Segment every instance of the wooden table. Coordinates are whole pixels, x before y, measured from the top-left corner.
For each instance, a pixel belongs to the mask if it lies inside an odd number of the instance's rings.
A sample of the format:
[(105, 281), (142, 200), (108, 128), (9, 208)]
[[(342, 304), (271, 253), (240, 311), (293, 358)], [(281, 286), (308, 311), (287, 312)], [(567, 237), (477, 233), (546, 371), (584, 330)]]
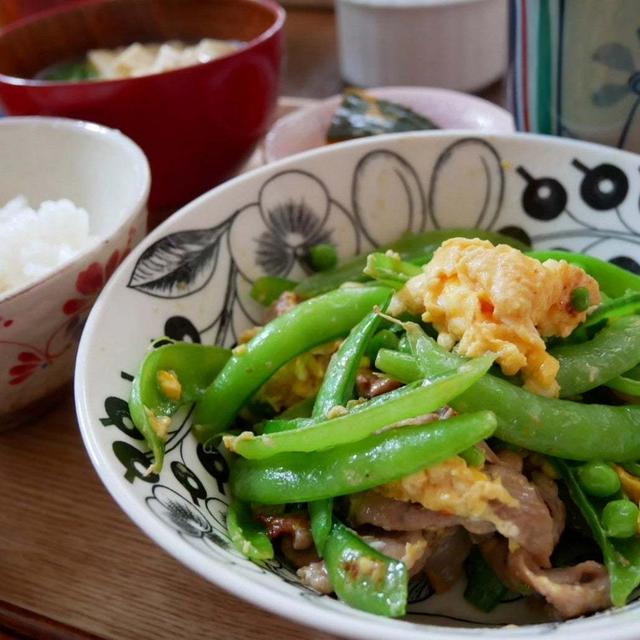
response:
[[(101, 484), (91, 466), (80, 439), (71, 394), (68, 390), (59, 405), (42, 420), (0, 435), (0, 638), (71, 640), (97, 638), (118, 640), (194, 638), (209, 638), (242, 640), (272, 638), (322, 640), (330, 636), (299, 626), (236, 599), (181, 566), (140, 532), (116, 505)], [(339, 92), (342, 86), (338, 69), (333, 12), (325, 10), (291, 10), (286, 30), (287, 42), (283, 95), (321, 98)], [(498, 103), (502, 92), (496, 85), (483, 94)]]

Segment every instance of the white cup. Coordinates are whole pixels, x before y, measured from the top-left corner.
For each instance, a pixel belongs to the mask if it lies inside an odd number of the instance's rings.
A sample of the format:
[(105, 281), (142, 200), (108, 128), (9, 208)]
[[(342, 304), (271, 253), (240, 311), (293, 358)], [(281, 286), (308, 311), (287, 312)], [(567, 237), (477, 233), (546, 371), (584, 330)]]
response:
[(410, 85), (424, 85), (474, 92), (501, 78), (505, 71), (507, 54), (507, 0), (337, 0), (338, 34), (342, 77), (348, 83), (361, 86)]

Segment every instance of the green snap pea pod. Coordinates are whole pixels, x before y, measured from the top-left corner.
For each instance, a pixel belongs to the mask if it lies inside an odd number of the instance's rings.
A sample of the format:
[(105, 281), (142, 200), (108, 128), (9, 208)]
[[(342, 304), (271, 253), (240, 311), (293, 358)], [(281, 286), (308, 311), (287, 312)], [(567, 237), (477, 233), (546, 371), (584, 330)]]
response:
[[(200, 398), (231, 356), (230, 351), (220, 347), (182, 342), (172, 342), (147, 353), (133, 381), (129, 401), (130, 414), (134, 424), (144, 437), (155, 459), (151, 470), (157, 473), (161, 472), (164, 456), (165, 438), (158, 426), (158, 420), (166, 422), (181, 406), (195, 402)], [(164, 376), (164, 392), (159, 375)]]
[(412, 277), (419, 275), (423, 272), (422, 268), (411, 263), (403, 260), (396, 255), (389, 255), (377, 252), (368, 255), (365, 267), (363, 271), (365, 274), (375, 280), (379, 280), (394, 283), (394, 288), (399, 289)]
[(623, 376), (619, 376), (609, 381), (605, 386), (626, 395), (636, 397), (640, 397), (640, 381)]
[[(321, 386), (317, 394), (313, 410), (312, 417), (318, 418), (326, 416), (331, 409), (339, 405), (344, 406), (352, 397), (358, 370), (368, 342), (378, 329), (381, 319), (378, 313), (372, 312), (365, 316), (353, 329), (332, 358), (326, 372)], [(385, 311), (391, 296), (390, 291), (387, 297), (380, 306)]]
[(264, 527), (255, 520), (249, 506), (243, 502), (235, 499), (229, 504), (227, 515), (227, 528), (231, 541), (238, 550), (249, 559), (255, 561), (271, 560), (274, 556), (273, 546)]
[(587, 318), (583, 327), (589, 327), (594, 326), (601, 322), (615, 318), (623, 317), (640, 313), (640, 293), (628, 293), (623, 296), (604, 302), (595, 309)]
[(484, 375), (492, 364), (494, 358), (485, 356), (468, 362), (454, 371), (433, 379), (423, 381), (414, 387), (403, 388), (386, 395), (384, 402), (364, 403), (345, 415), (297, 429), (259, 436), (246, 432), (237, 436), (224, 436), (224, 442), (228, 449), (246, 458), (256, 459), (267, 458), (284, 452), (309, 452), (358, 441), (380, 430), (424, 415), (443, 407)]
[(293, 290), (297, 283), (285, 278), (274, 276), (265, 276), (256, 280), (252, 287), (250, 294), (255, 301), (264, 306), (268, 306), (277, 300), (283, 292)]
[(401, 382), (408, 383), (414, 382), (422, 377), (422, 372), (415, 358), (409, 353), (402, 351), (395, 351), (387, 349), (382, 349), (378, 352), (375, 363), (376, 368), (397, 380)]
[(615, 298), (623, 296), (629, 290), (640, 291), (640, 276), (634, 274), (627, 270), (592, 256), (564, 251), (531, 251), (526, 254), (541, 261), (549, 259), (562, 260), (580, 267), (598, 281), (601, 289), (608, 297)]
[[(522, 242), (499, 233), (465, 228), (431, 231), (423, 233), (407, 235), (395, 241), (377, 248), (380, 253), (389, 250), (399, 253), (402, 259), (407, 261), (420, 260), (421, 262), (430, 257), (443, 241), (455, 237), (479, 238), (489, 240), (494, 243), (505, 243), (524, 251), (530, 248)], [(310, 276), (297, 285), (294, 291), (303, 298), (310, 298), (334, 289), (347, 282), (362, 282), (368, 278), (363, 273), (366, 264), (367, 256), (363, 254), (333, 269)]]
[[(455, 410), (462, 412), (490, 409), (497, 415), (498, 427), (495, 436), (508, 443), (541, 453), (572, 460), (600, 460), (622, 462), (638, 460), (640, 456), (640, 405), (612, 406), (596, 404), (587, 404), (538, 396), (488, 373), (470, 388), (449, 402)], [(463, 359), (458, 355), (444, 351), (429, 337), (423, 333), (418, 342), (420, 368), (435, 375), (459, 364)], [(394, 357), (399, 360), (407, 358), (407, 354), (397, 353)], [(393, 370), (382, 370), (390, 375), (394, 375)]]
[[(368, 343), (379, 327), (381, 319), (378, 313), (372, 312), (363, 318), (352, 330), (331, 360), (320, 388), (317, 395), (312, 414), (312, 418), (323, 419), (331, 409), (339, 405), (343, 406), (352, 398), (358, 369)], [(318, 552), (322, 558), (323, 550), (332, 528), (333, 512), (333, 499), (327, 499), (309, 503), (312, 536)], [(386, 310), (391, 294), (380, 308)]]
[(478, 448), (474, 446), (464, 451), (459, 454), (465, 461), (469, 466), (474, 467), (482, 467), (486, 460), (485, 455)]
[(464, 593), (465, 600), (483, 612), (489, 613), (498, 605), (508, 592), (508, 588), (501, 582), (483, 556), (479, 548), (475, 546), (472, 550), (465, 564), (467, 583)]
[(262, 433), (266, 435), (287, 431), (294, 430), (317, 423), (317, 420), (310, 418), (298, 418), (286, 419), (277, 418), (269, 420), (262, 423)]
[(344, 335), (375, 306), (384, 303), (389, 294), (389, 289), (360, 287), (334, 291), (302, 303), (271, 322), (244, 347), (243, 351), (232, 356), (218, 376), (206, 391), (197, 406), (194, 418), (194, 432), (200, 442), (205, 443), (230, 426), (240, 409), (279, 368), (295, 357), (319, 345)]
[(311, 416), (315, 402), (315, 396), (309, 396), (282, 412), (277, 418), (280, 419), (307, 418)]
[(390, 429), (356, 442), (312, 453), (284, 453), (263, 460), (235, 459), (231, 466), (229, 483), (232, 494), (242, 500), (264, 504), (278, 504), (294, 502), (309, 502), (363, 491), (403, 477), (448, 459), (492, 435), (497, 424), (491, 411), (462, 415), (420, 426), (407, 426), (400, 429)]
[(640, 585), (640, 538), (636, 537), (625, 539), (612, 539), (608, 537), (601, 519), (602, 515), (600, 510), (584, 493), (577, 478), (577, 469), (561, 460), (553, 461), (561, 474), (567, 486), (572, 499), (580, 510), (590, 528), (595, 541), (601, 548), (605, 565), (609, 574), (611, 599), (614, 606), (623, 606), (632, 592)]
[(325, 562), (332, 586), (338, 598), (354, 608), (374, 614), (390, 617), (396, 617), (404, 615), (406, 609), (408, 590), (408, 572), (403, 562), (389, 558), (367, 545), (357, 534), (340, 523), (336, 521), (326, 546)]
[(568, 397), (580, 394), (608, 382), (634, 367), (640, 360), (640, 317), (630, 316), (612, 321), (602, 329), (589, 342), (565, 345), (551, 349), (549, 353), (560, 361), (560, 368), (557, 376), (561, 397)]
[(326, 544), (331, 532), (333, 524), (333, 498), (325, 498), (325, 499), (309, 502), (308, 507), (310, 519), (312, 537), (319, 555), (323, 557)]
[(371, 363), (375, 361), (378, 351), (383, 348), (395, 349), (399, 349), (399, 339), (396, 333), (389, 329), (380, 329), (368, 343), (365, 352)]
[(637, 477), (640, 477), (640, 464), (637, 462), (628, 462), (621, 465), (625, 471)]

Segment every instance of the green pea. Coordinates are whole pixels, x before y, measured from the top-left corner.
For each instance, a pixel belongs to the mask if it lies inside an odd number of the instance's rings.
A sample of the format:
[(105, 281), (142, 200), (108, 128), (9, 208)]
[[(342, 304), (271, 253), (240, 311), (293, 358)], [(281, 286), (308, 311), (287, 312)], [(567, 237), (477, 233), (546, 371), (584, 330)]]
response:
[(578, 468), (578, 476), (580, 483), (585, 491), (592, 496), (605, 497), (612, 495), (620, 490), (620, 480), (613, 468), (609, 465), (603, 462), (588, 462)]
[(333, 268), (337, 265), (338, 259), (336, 248), (330, 244), (318, 244), (310, 247), (309, 250), (309, 261), (313, 270), (319, 272), (326, 271)]
[(637, 532), (639, 510), (637, 505), (629, 500), (623, 499), (610, 501), (604, 508), (602, 514), (602, 524), (608, 536), (614, 538), (628, 538), (634, 536)]
[(588, 289), (585, 287), (577, 287), (572, 291), (571, 296), (571, 304), (574, 310), (580, 312), (586, 311), (589, 307), (591, 303), (590, 300), (590, 295)]
[(375, 362), (375, 359), (379, 350), (385, 348), (383, 349), (397, 350), (399, 345), (400, 340), (395, 333), (388, 329), (382, 329), (376, 333), (370, 341), (366, 350), (366, 354), (369, 358), (371, 362)]

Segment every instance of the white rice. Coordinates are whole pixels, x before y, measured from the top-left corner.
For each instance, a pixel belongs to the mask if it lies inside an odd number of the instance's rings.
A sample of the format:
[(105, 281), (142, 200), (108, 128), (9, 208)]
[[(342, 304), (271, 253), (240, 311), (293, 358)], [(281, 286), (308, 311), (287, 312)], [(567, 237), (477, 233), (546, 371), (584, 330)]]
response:
[(87, 212), (67, 199), (43, 202), (37, 210), (32, 209), (24, 196), (18, 196), (0, 209), (0, 296), (9, 291), (41, 278), (70, 259), (82, 250), (96, 242), (89, 232), (89, 217)]

